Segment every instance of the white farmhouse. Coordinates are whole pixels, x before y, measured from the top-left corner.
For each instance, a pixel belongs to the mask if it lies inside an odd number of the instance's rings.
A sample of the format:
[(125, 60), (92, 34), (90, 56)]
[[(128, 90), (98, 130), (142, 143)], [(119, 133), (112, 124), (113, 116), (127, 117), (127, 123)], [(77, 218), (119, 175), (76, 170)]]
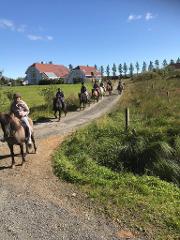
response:
[(48, 64), (42, 62), (40, 63), (35, 63), (28, 67), (28, 68), (25, 73), (26, 75), (25, 81), (27, 81), (29, 85), (30, 84), (38, 84), (40, 80), (49, 80), (62, 78), (62, 79), (66, 78), (69, 73), (69, 69), (66, 67), (62, 65), (56, 65), (51, 63), (53, 62), (49, 62)]

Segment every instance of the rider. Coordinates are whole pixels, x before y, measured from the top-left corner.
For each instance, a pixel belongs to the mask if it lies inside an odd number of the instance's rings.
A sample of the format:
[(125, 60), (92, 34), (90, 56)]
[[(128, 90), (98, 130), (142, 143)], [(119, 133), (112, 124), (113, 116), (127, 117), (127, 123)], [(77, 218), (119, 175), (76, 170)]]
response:
[(83, 94), (83, 92), (86, 96), (87, 97), (88, 97), (88, 93), (87, 89), (84, 84), (84, 82), (82, 82), (81, 90), (81, 94)]
[(32, 132), (31, 127), (28, 120), (29, 108), (25, 102), (21, 99), (21, 95), (19, 93), (15, 93), (13, 96), (13, 101), (10, 108), (10, 113), (12, 113), (24, 123), (25, 123), (26, 126), (28, 130), (28, 137), (27, 142), (30, 146), (32, 143), (31, 138)]
[(99, 95), (99, 86), (96, 80), (93, 86), (93, 92), (94, 90), (98, 92)]
[(118, 83), (117, 90), (123, 90), (123, 84), (121, 78)]
[(64, 94), (61, 88), (58, 88), (58, 90), (56, 94), (56, 99), (59, 98), (60, 98), (62, 105), (63, 109), (64, 107)]

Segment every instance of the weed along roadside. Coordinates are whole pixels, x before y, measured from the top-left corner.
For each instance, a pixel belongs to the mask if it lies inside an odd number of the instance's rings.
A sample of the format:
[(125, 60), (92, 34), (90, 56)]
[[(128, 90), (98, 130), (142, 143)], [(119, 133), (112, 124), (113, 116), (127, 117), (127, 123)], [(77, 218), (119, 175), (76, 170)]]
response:
[[(145, 81), (143, 75), (135, 77), (126, 84), (126, 91), (120, 100), (119, 104), (115, 111), (97, 120), (83, 129), (75, 133), (66, 140), (55, 153), (54, 160), (54, 167), (56, 175), (61, 179), (74, 184), (83, 192), (87, 194), (91, 200), (101, 206), (102, 211), (120, 224), (138, 235), (143, 236), (148, 239), (178, 239), (180, 226), (179, 217), (180, 208), (179, 201), (180, 192), (179, 188), (180, 178), (179, 152), (180, 140), (180, 132), (178, 116), (180, 107), (178, 99), (180, 92), (173, 89), (179, 89), (179, 80), (174, 78), (168, 80), (167, 85), (159, 74), (147, 81), (147, 73)], [(128, 119), (129, 113), (127, 110), (124, 119), (124, 109), (129, 109), (131, 114), (130, 125)], [(167, 97), (166, 92), (170, 92), (171, 100), (167, 102)], [(124, 122), (126, 127), (124, 132)]]

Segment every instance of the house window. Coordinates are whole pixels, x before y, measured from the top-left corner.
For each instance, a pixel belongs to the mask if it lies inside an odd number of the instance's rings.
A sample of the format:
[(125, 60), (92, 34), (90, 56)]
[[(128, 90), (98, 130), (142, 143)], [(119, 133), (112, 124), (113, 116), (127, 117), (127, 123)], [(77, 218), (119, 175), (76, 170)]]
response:
[(34, 78), (35, 78), (35, 72), (32, 72), (31, 77)]

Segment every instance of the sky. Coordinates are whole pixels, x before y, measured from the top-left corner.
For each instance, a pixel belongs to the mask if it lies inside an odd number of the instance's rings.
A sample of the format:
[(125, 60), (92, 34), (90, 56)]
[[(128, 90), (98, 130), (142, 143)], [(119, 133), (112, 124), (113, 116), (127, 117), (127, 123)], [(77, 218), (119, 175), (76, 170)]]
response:
[(51, 61), (55, 64), (62, 64), (67, 66), (71, 63), (74, 67), (78, 65), (86, 65), (93, 66), (96, 64), (99, 68), (102, 64), (105, 69), (108, 64), (112, 67), (113, 62), (117, 65), (121, 63), (134, 64), (138, 61), (141, 66), (143, 61), (149, 62), (158, 59), (161, 63), (165, 57), (168, 61), (180, 57), (180, 0), (76, 0), (33, 0), (29, 1), (19, 0), (0, 0), (0, 71), (2, 68), (5, 76), (13, 78), (24, 77), (26, 69), (33, 63), (42, 61), (47, 62)]

